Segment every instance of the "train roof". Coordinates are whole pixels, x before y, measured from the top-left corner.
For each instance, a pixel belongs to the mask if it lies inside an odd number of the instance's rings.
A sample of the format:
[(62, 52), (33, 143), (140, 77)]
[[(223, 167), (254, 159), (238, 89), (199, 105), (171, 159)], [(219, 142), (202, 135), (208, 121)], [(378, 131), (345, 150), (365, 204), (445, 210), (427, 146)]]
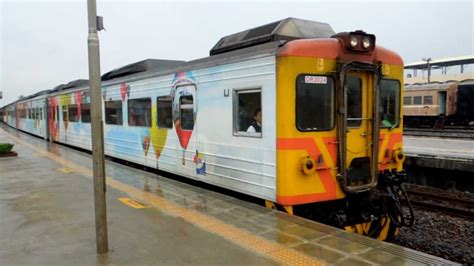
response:
[(275, 54), (279, 47), (290, 40), (309, 38), (329, 38), (335, 33), (329, 24), (325, 23), (293, 18), (289, 17), (278, 21), (223, 37), (214, 46), (210, 51), (210, 56), (190, 61), (181, 61), (157, 59), (148, 59), (121, 67), (113, 70), (103, 75), (101, 80), (110, 83), (115, 83), (125, 79), (128, 81), (192, 70), (198, 68), (210, 67), (226, 63), (230, 63), (247, 58), (258, 57), (258, 56)]
[(465, 79), (467, 80), (463, 80), (458, 84), (461, 85), (474, 85), (474, 79)]
[(229, 35), (221, 38), (210, 51), (210, 56), (248, 47), (254, 46), (265, 43), (276, 41), (285, 41), (298, 39), (317, 38), (329, 38), (336, 33), (329, 24), (325, 23), (300, 19), (290, 17), (281, 20)]
[(453, 84), (458, 83), (454, 81), (447, 81), (449, 82), (437, 83), (433, 83), (415, 84), (405, 85), (405, 90), (411, 91), (414, 90), (446, 90)]
[(144, 74), (158, 72), (170, 69), (173, 69), (183, 65), (187, 62), (183, 61), (174, 60), (152, 59), (147, 59), (138, 62), (126, 65), (110, 71), (101, 76), (102, 81), (106, 81), (114, 79), (121, 77), (134, 75), (139, 74), (143, 75)]
[(53, 88), (50, 92), (53, 93), (65, 90), (68, 90), (76, 88), (83, 87), (88, 85), (88, 80), (84, 79), (78, 79), (69, 82), (65, 84), (61, 84)]
[[(190, 61), (169, 60), (161, 59), (147, 59), (120, 67), (103, 74), (101, 78), (104, 85), (119, 83), (123, 81), (130, 81), (197, 69), (235, 62), (242, 60), (276, 54), (277, 50), (287, 42), (291, 40), (313, 38), (329, 38), (335, 33), (329, 24), (325, 23), (294, 18), (289, 17), (284, 19), (223, 37), (214, 46), (210, 51), (210, 56), (203, 58)], [(88, 86), (88, 80), (82, 79), (78, 79), (65, 84), (58, 85), (46, 93), (54, 94), (69, 90), (79, 89)]]

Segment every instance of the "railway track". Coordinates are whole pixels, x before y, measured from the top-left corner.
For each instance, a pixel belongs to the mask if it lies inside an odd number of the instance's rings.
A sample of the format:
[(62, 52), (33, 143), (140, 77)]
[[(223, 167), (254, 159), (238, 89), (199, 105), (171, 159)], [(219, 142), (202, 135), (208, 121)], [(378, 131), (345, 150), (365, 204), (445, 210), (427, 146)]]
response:
[(474, 219), (474, 200), (467, 199), (457, 198), (426, 192), (414, 190), (408, 190), (407, 193), (409, 196), (411, 204), (416, 207), (428, 210), (435, 211), (448, 214), (457, 216), (469, 219)]
[(466, 138), (470, 139), (474, 138), (474, 129), (458, 128), (445, 128), (441, 129), (423, 128), (404, 128), (404, 135), (415, 136), (437, 137), (446, 138)]

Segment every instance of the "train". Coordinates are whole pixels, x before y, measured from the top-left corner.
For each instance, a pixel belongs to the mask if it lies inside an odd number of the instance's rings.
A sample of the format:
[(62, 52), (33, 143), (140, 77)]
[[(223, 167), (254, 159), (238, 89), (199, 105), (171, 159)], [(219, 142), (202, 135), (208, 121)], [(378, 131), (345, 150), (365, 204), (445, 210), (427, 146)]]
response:
[(433, 83), (417, 84), (405, 85), (404, 100), (404, 126), (412, 128), (434, 128), (441, 129), (447, 126), (453, 126), (474, 129), (474, 79), (470, 79), (459, 81), (451, 81), (440, 83), (437, 82)]
[[(208, 57), (191, 61), (148, 59), (118, 68), (102, 75), (101, 91), (105, 155), (235, 191), (259, 199), (266, 207), (305, 217), (354, 232), (383, 240), (395, 237), (402, 226), (410, 226), (414, 220), (413, 211), (402, 207), (404, 192), (401, 185), (406, 179), (403, 163), (405, 158), (402, 148), (403, 61), (399, 55), (376, 44), (376, 36), (360, 31), (335, 33), (330, 24), (294, 18), (288, 18), (223, 37), (212, 48)], [(54, 142), (91, 150), (90, 94), (87, 80), (75, 80), (11, 103), (2, 109), (4, 122), (15, 128)]]

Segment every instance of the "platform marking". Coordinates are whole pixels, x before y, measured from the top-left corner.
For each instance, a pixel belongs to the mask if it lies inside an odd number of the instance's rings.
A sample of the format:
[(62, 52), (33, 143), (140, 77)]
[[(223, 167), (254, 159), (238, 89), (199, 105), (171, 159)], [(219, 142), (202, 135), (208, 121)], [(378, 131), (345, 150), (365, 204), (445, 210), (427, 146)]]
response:
[[(218, 219), (201, 213), (195, 210), (185, 208), (160, 196), (139, 189), (107, 176), (106, 179), (106, 184), (111, 187), (126, 193), (131, 197), (139, 200), (156, 208), (164, 211), (171, 215), (179, 217), (207, 231), (218, 235), (228, 240), (233, 243), (251, 251), (262, 255), (275, 261), (287, 265), (325, 265), (325, 263), (315, 258), (281, 244), (253, 234), (247, 231), (228, 224)], [(72, 169), (86, 177), (92, 179), (93, 173), (91, 169), (76, 164), (66, 159), (28, 143), (12, 135), (4, 130), (8, 137), (20, 144), (47, 157), (56, 162)]]
[(58, 168), (57, 170), (64, 173), (71, 173), (75, 172), (74, 169), (67, 167), (61, 167), (63, 168)]
[(126, 205), (131, 207), (137, 209), (149, 208), (151, 206), (146, 206), (140, 203), (135, 200), (129, 198), (123, 197), (121, 197), (117, 199)]

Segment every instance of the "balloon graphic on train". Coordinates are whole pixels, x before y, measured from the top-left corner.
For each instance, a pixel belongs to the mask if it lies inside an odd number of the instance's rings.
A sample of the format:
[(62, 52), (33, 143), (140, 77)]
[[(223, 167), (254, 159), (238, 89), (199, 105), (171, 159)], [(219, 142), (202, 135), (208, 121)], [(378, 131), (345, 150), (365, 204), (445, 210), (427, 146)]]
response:
[(185, 153), (187, 148), (193, 131), (197, 109), (194, 103), (196, 98), (196, 83), (195, 79), (190, 71), (186, 72), (181, 72), (174, 75), (171, 92), (171, 96), (173, 100), (173, 122), (180, 144), (183, 150), (182, 163), (184, 166), (185, 162)]

